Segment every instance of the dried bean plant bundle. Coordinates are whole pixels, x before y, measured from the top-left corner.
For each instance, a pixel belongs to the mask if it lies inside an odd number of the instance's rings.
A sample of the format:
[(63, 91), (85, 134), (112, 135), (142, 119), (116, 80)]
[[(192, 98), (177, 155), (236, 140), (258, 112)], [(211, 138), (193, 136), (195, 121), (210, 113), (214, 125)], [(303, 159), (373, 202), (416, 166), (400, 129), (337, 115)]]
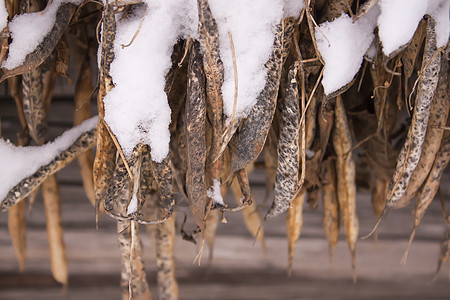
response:
[[(337, 244), (341, 227), (349, 246), (353, 274), (356, 281), (356, 248), (359, 232), (357, 209), (357, 188), (372, 188), (372, 204), (377, 220), (374, 231), (391, 208), (402, 208), (414, 200), (412, 242), (417, 228), (439, 188), (440, 181), (449, 160), (449, 84), (448, 75), (449, 0), (412, 1), (407, 7), (396, 1), (333, 1), (155, 0), (86, 1), (82, 0), (12, 0), (0, 5), (1, 81), (6, 82), (16, 105), (20, 126), (17, 141), (0, 140), (0, 185), (1, 211), (9, 211), (8, 226), (20, 269), (26, 268), (26, 197), (32, 204), (41, 186), (46, 214), (52, 275), (59, 282), (67, 286), (69, 274), (62, 227), (61, 200), (55, 174), (78, 157), (86, 197), (95, 207), (97, 214), (104, 213), (116, 219), (122, 266), (121, 281), (123, 299), (150, 299), (151, 295), (145, 272), (140, 236), (140, 224), (146, 224), (155, 247), (158, 299), (178, 299), (175, 269), (175, 215), (184, 199), (191, 210), (186, 216), (196, 228), (187, 233), (181, 225), (181, 237), (195, 243), (200, 239), (209, 246), (211, 259), (219, 220), (226, 222), (225, 214), (242, 212), (248, 230), (265, 248), (264, 233), (267, 219), (285, 214), (289, 254), (288, 273), (294, 271), (295, 251), (309, 209), (304, 207), (305, 200), (311, 209), (323, 209), (323, 225), (331, 256)], [(57, 75), (74, 81), (74, 127), (50, 143), (48, 116)], [(265, 200), (253, 196), (252, 171), (263, 168), (266, 174)], [(442, 242), (438, 270), (448, 259), (448, 216), (447, 232)], [(90, 117), (90, 103), (96, 97), (98, 117)], [(224, 200), (229, 187), (236, 200), (231, 204)], [(358, 176), (359, 166), (367, 166), (365, 176)], [(408, 18), (397, 19), (398, 14), (408, 14)], [(98, 71), (92, 70), (96, 59)]]

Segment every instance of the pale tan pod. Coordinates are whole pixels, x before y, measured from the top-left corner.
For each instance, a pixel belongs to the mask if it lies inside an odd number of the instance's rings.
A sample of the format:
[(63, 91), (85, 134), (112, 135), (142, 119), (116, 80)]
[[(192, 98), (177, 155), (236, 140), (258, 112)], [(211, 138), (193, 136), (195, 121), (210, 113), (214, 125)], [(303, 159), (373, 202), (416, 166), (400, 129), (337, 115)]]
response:
[(155, 238), (156, 236), (156, 243), (155, 247), (156, 253), (157, 281), (159, 300), (174, 300), (178, 299), (178, 285), (175, 276), (174, 248), (175, 238), (175, 215), (172, 215), (169, 219), (162, 223), (156, 225)]
[(372, 196), (371, 201), (373, 210), (376, 218), (379, 219), (381, 216), (385, 206), (386, 202), (386, 197), (387, 187), (389, 182), (386, 180), (380, 179), (382, 178), (375, 177), (372, 192)]
[(337, 244), (339, 236), (339, 203), (337, 198), (336, 173), (336, 162), (332, 160), (327, 160), (324, 165), (325, 170), (323, 178), (321, 182), (321, 187), (323, 206), (323, 226), (329, 245), (330, 260), (332, 260), (332, 256), (335, 248)]
[(55, 175), (50, 175), (42, 184), (42, 193), (46, 216), (47, 231), (50, 253), (50, 258), (52, 274), (56, 281), (64, 285), (68, 285), (68, 267), (64, 241), (63, 240), (63, 231), (61, 223), (61, 202), (59, 190)]
[[(119, 246), (121, 258), (121, 278), (120, 285), (122, 289), (122, 300), (134, 299), (145, 300), (151, 299), (151, 293), (147, 282), (141, 247), (141, 241), (139, 233), (139, 226), (138, 221), (121, 219), (123, 220), (117, 220), (117, 230)], [(129, 176), (124, 179), (126, 181), (117, 192), (114, 203), (117, 207), (116, 210), (120, 212), (126, 211), (131, 197), (131, 189), (132, 183)], [(116, 180), (120, 178), (120, 174), (116, 169), (112, 181)], [(123, 163), (118, 162), (116, 166), (123, 166)], [(125, 170), (121, 172), (127, 175)], [(119, 156), (117, 160), (122, 160)], [(134, 175), (137, 176), (136, 172)]]
[(120, 285), (122, 289), (122, 299), (125, 300), (133, 299), (144, 300), (150, 300), (152, 299), (149, 287), (147, 282), (142, 255), (141, 243), (140, 239), (138, 223), (135, 221), (118, 220), (117, 223), (118, 239), (121, 257), (121, 264), (122, 264)]
[(20, 201), (15, 205), (10, 208), (8, 212), (8, 228), (15, 254), (19, 264), (19, 271), (22, 272), (25, 266), (26, 250), (26, 222), (25, 213), (27, 205), (27, 201)]
[(355, 254), (359, 228), (358, 219), (356, 213), (356, 194), (355, 171), (355, 163), (353, 159), (352, 154), (347, 152), (352, 148), (352, 142), (351, 135), (343, 102), (341, 96), (336, 96), (335, 119), (335, 125), (332, 137), (333, 146), (337, 156), (336, 164), (337, 176), (337, 191), (342, 225), (347, 238), (352, 258), (353, 276), (354, 281), (356, 281), (356, 261)]
[(295, 247), (296, 243), (300, 236), (302, 230), (303, 224), (303, 206), (305, 201), (306, 195), (306, 189), (302, 189), (301, 192), (296, 195), (292, 202), (292, 204), (288, 211), (286, 222), (286, 229), (288, 240), (288, 274), (290, 275), (292, 272), (293, 263), (295, 252)]

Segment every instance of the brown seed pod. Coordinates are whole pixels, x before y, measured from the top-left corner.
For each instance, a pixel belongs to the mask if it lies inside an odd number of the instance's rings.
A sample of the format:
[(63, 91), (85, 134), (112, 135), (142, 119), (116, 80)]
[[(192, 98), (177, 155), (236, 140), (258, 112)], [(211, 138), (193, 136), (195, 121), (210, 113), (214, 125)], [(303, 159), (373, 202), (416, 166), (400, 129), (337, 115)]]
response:
[(422, 148), (420, 159), (411, 176), (411, 178), (407, 188), (403, 196), (392, 206), (397, 208), (407, 206), (415, 196), (429, 173), (441, 144), (442, 138), (444, 134), (444, 127), (447, 121), (450, 105), (448, 97), (448, 90), (449, 86), (448, 77), (448, 64), (445, 57), (442, 57), (441, 62), (441, 67), (439, 79), (432, 103), (431, 102), (430, 114), (426, 133)]
[[(129, 220), (125, 218), (117, 219), (117, 229), (119, 246), (121, 258), (121, 279), (120, 283), (122, 290), (122, 299), (152, 299), (146, 277), (142, 255), (141, 242), (139, 232), (139, 224), (134, 220)], [(108, 196), (105, 200), (105, 212), (110, 206), (114, 206), (115, 215), (126, 215), (130, 200), (134, 192), (139, 193), (134, 190), (131, 179), (120, 156), (117, 156), (116, 168), (108, 187)], [(142, 152), (145, 147), (136, 147), (133, 151), (132, 157), (128, 162), (134, 171), (137, 165), (141, 163), (137, 156)], [(113, 197), (112, 202), (108, 201), (109, 197)], [(138, 177), (135, 171), (133, 175)]]
[[(20, 201), (9, 209), (8, 214), (8, 228), (15, 254), (19, 264), (19, 273), (24, 270), (26, 254), (26, 219), (25, 215), (26, 207), (26, 201)], [(23, 129), (23, 131), (19, 136), (19, 146), (25, 146), (30, 142), (30, 138), (28, 134), (26, 121), (23, 113), (22, 98), (21, 90), (19, 89), (20, 77), (16, 76), (8, 79), (8, 83), (11, 93), (15, 100), (20, 122)], [(35, 190), (34, 195), (30, 195), (30, 209), (38, 191)]]
[(47, 233), (49, 245), (51, 268), (52, 274), (56, 281), (64, 285), (68, 285), (68, 267), (66, 253), (63, 238), (63, 231), (61, 223), (61, 211), (60, 196), (58, 186), (55, 175), (50, 175), (42, 184), (42, 193), (46, 215)]
[(120, 156), (116, 157), (115, 169), (113, 174), (108, 184), (108, 186), (104, 201), (103, 202), (105, 211), (110, 212), (114, 211), (114, 215), (119, 215), (126, 218), (126, 208), (120, 211), (118, 206), (118, 200), (121, 196), (123, 190), (127, 188), (130, 184), (130, 179), (124, 162)]
[(47, 119), (45, 107), (45, 104), (42, 97), (43, 91), (41, 67), (37, 67), (37, 68), (24, 73), (22, 77), (23, 110), (30, 135), (38, 145), (44, 145), (47, 131)]
[(295, 22), (293, 18), (283, 19), (281, 24), (277, 25), (275, 33), (275, 39), (271, 57), (265, 64), (267, 71), (266, 80), (266, 84), (263, 90), (257, 99), (256, 103), (252, 108), (247, 119), (244, 120), (236, 140), (236, 146), (233, 152), (232, 159), (232, 172), (245, 168), (248, 163), (256, 158), (262, 150), (266, 140), (273, 118), (276, 106), (277, 97), (281, 76), (281, 70), (290, 49)]
[(55, 70), (58, 75), (66, 78), (69, 84), (72, 84), (72, 81), (67, 73), (69, 68), (70, 51), (70, 47), (65, 34), (63, 34), (59, 40), (55, 48), (56, 52)]
[(338, 241), (339, 235), (339, 203), (337, 197), (337, 192), (336, 165), (335, 167), (336, 162), (330, 159), (329, 159), (323, 164), (324, 171), (321, 182), (321, 186), (323, 206), (323, 226), (329, 245), (329, 249), (330, 259), (331, 261), (333, 253)]
[(443, 237), (442, 242), (441, 240), (440, 254), (437, 268), (435, 278), (436, 279), (443, 265), (444, 265), (449, 261), (450, 257), (450, 219), (446, 218), (448, 219), (447, 221), (446, 230)]
[[(77, 7), (78, 6), (70, 2), (65, 2), (60, 4), (57, 10), (55, 22), (52, 28), (39, 45), (30, 53), (26, 55), (24, 62), (20, 65), (11, 69), (4, 69), (4, 73), (0, 79), (0, 82), (12, 76), (19, 75), (32, 70), (43, 63), (46, 58), (52, 53), (70, 21)], [(49, 5), (51, 5), (50, 1)]]
[(426, 34), (426, 23), (424, 19), (422, 19), (419, 24), (412, 39), (410, 43), (405, 50), (402, 56), (401, 61), (402, 59), (403, 68), (406, 79), (410, 78), (414, 70), (414, 66), (416, 65), (416, 61), (418, 56)]
[(236, 177), (240, 187), (242, 195), (243, 195), (242, 199), (239, 200), (242, 204), (242, 208), (249, 205), (253, 202), (251, 192), (248, 176), (246, 169), (242, 169), (235, 172)]
[[(376, 219), (380, 218), (382, 214), (386, 204), (386, 194), (389, 182), (388, 180), (375, 177), (373, 185), (371, 202), (372, 206)], [(375, 235), (375, 239), (376, 241), (378, 237), (378, 233), (376, 230)]]
[[(147, 225), (146, 228), (149, 233), (151, 242), (154, 246), (156, 258), (157, 286), (159, 299), (178, 299), (178, 286), (176, 281), (175, 272), (174, 247), (175, 229), (175, 216), (173, 215), (164, 222), (159, 224)], [(150, 159), (149, 155), (144, 155), (141, 170), (141, 182), (140, 189), (145, 188), (140, 192), (139, 197), (146, 197), (146, 205), (144, 209), (149, 216), (153, 219), (157, 219), (165, 209), (162, 206), (161, 200), (154, 180), (146, 180), (152, 177), (151, 172)]]
[(41, 167), (32, 175), (23, 179), (9, 191), (6, 197), (1, 202), (1, 207), (0, 211), (7, 211), (9, 208), (29, 195), (48, 177), (66, 166), (81, 153), (95, 146), (96, 142), (96, 128), (89, 131), (84, 133), (69, 147), (63, 151), (48, 164)]
[(200, 46), (198, 42), (194, 42), (192, 46), (192, 50), (189, 61), (188, 72), (188, 88), (185, 111), (186, 144), (187, 172), (187, 190), (192, 214), (197, 225), (203, 229), (207, 203), (207, 198), (205, 177), (206, 155), (206, 117), (205, 78), (203, 70), (202, 56), (200, 52)]
[[(147, 161), (150, 156), (147, 145), (139, 144), (133, 150), (130, 158), (125, 162), (120, 155), (117, 155), (116, 166), (112, 177), (109, 183), (104, 203), (105, 212), (112, 217), (118, 220), (125, 221), (134, 220), (142, 224), (159, 224), (167, 220), (171, 216), (175, 203), (172, 183), (173, 179), (171, 173), (170, 160), (166, 158), (164, 161), (158, 164), (152, 161)], [(153, 179), (158, 189), (162, 199), (160, 204), (164, 207), (164, 211), (155, 211), (151, 213), (152, 218), (155, 214), (157, 219), (147, 219), (142, 217), (145, 210), (142, 210), (147, 198), (148, 187), (143, 186), (143, 190), (139, 190), (141, 185), (153, 184)], [(122, 205), (120, 201), (125, 201), (122, 195), (124, 190), (129, 190), (127, 204), (126, 206)], [(151, 173), (153, 178), (141, 178), (141, 175), (146, 176), (151, 176)]]
[[(151, 299), (151, 293), (147, 282), (142, 253), (138, 222), (134, 221), (118, 220), (117, 225), (118, 239), (121, 258), (121, 278), (120, 285), (122, 289), (122, 300), (135, 299), (144, 300)], [(126, 209), (129, 190), (125, 189), (120, 201), (123, 205), (122, 209)]]
[(153, 176), (157, 184), (159, 193), (160, 193), (162, 204), (166, 212), (170, 217), (175, 207), (175, 197), (173, 187), (173, 178), (171, 166), (171, 159), (170, 154), (166, 157), (163, 161), (159, 163), (151, 161)]
[(438, 80), (440, 67), (440, 54), (435, 55), (436, 51), (436, 41), (435, 22), (430, 16), (427, 21), (427, 34), (422, 66), (423, 72), (419, 84), (412, 121), (406, 140), (397, 160), (396, 170), (390, 182), (387, 197), (387, 207), (391, 207), (403, 196), (410, 181), (411, 176), (419, 161), (427, 129), (431, 104)]
[(288, 240), (288, 272), (289, 276), (291, 276), (294, 259), (295, 251), (295, 247), (296, 243), (300, 236), (302, 230), (303, 224), (303, 205), (305, 200), (306, 194), (306, 189), (302, 189), (299, 193), (296, 194), (292, 202), (292, 206), (288, 210), (286, 222), (286, 229)]
[(334, 120), (334, 112), (332, 108), (330, 107), (325, 106), (321, 106), (320, 111), (317, 116), (318, 120), (319, 130), (320, 141), (319, 139), (322, 158), (325, 154), (325, 151), (329, 141), (332, 128), (333, 128)]
[(221, 151), (220, 138), (223, 132), (223, 102), (222, 89), (224, 73), (224, 69), (219, 50), (219, 33), (217, 24), (211, 11), (207, 0), (198, 0), (199, 24), (198, 33), (199, 31), (199, 40), (203, 54), (203, 63), (204, 73), (206, 77), (206, 100), (209, 116), (211, 123), (212, 135), (210, 143), (211, 147), (209, 151), (208, 160), (208, 176), (207, 184), (212, 187), (216, 181), (220, 182), (220, 178), (222, 166)]
[(264, 203), (266, 203), (272, 190), (274, 189), (277, 171), (278, 153), (277, 154), (278, 137), (273, 126), (272, 126), (269, 132), (265, 145), (263, 149), (264, 161), (264, 165), (266, 177), (266, 189), (265, 194)]
[(371, 200), (372, 206), (375, 216), (377, 219), (381, 217), (384, 208), (386, 203), (386, 194), (388, 183), (386, 180), (381, 179), (377, 177), (375, 177), (372, 192), (372, 196)]
[(299, 142), (297, 136), (301, 114), (299, 105), (298, 84), (297, 80), (298, 64), (294, 64), (290, 69), (288, 79), (288, 84), (285, 98), (281, 105), (281, 113), (280, 128), (278, 148), (278, 158), (276, 179), (275, 188), (275, 198), (271, 208), (267, 214), (266, 218), (278, 216), (288, 210), (290, 202), (294, 197), (297, 190), (299, 162)]
[(22, 272), (25, 266), (26, 250), (26, 222), (25, 213), (27, 205), (26, 201), (20, 201), (15, 205), (10, 208), (8, 212), (8, 228), (14, 250), (17, 259), (19, 264), (19, 271)]
[(96, 207), (96, 212), (104, 197), (107, 189), (108, 183), (111, 178), (115, 168), (114, 163), (116, 160), (116, 146), (104, 120), (104, 108), (103, 99), (113, 86), (112, 78), (109, 74), (110, 66), (114, 58), (114, 53), (113, 48), (115, 37), (116, 25), (113, 5), (105, 5), (103, 12), (103, 34), (101, 48), (100, 75), (100, 86), (97, 100), (99, 115), (99, 119), (97, 127), (97, 146), (93, 169)]
[(413, 240), (415, 236), (416, 231), (427, 209), (431, 203), (435, 196), (439, 188), (440, 181), (445, 169), (450, 161), (450, 139), (447, 134), (437, 155), (431, 170), (417, 198), (413, 214), (413, 224), (414, 224), (407, 249), (404, 254), (402, 259), (402, 263), (406, 263), (407, 256), (411, 245)]
[(170, 300), (178, 299), (178, 285), (175, 276), (174, 248), (175, 230), (175, 217), (174, 215), (163, 223), (154, 225), (156, 228), (155, 232), (156, 242), (155, 248), (156, 252), (157, 282), (159, 299)]
[(175, 138), (171, 138), (172, 161), (174, 168), (173, 172), (176, 183), (177, 191), (183, 195), (187, 200), (188, 198), (187, 194), (188, 194), (186, 185), (187, 181), (187, 146), (186, 131), (182, 115), (186, 115), (185, 114), (183, 109), (177, 121), (174, 134), (171, 135)]
[(356, 213), (356, 194), (355, 171), (355, 164), (352, 155), (349, 151), (352, 147), (352, 142), (351, 135), (342, 99), (339, 95), (336, 99), (335, 116), (335, 125), (333, 133), (333, 146), (337, 156), (336, 164), (337, 178), (337, 191), (342, 225), (347, 238), (352, 258), (353, 276), (353, 280), (356, 281), (356, 267), (355, 254), (359, 228), (358, 219)]
[[(43, 66), (38, 65), (34, 68), (28, 70), (22, 75), (21, 80), (23, 111), (29, 133), (37, 145), (43, 145), (45, 142), (47, 130), (47, 110), (43, 95)], [(20, 2), (19, 11), (21, 13), (29, 13), (41, 10), (41, 2), (34, 0)], [(48, 63), (51, 58), (46, 59), (48, 65)]]

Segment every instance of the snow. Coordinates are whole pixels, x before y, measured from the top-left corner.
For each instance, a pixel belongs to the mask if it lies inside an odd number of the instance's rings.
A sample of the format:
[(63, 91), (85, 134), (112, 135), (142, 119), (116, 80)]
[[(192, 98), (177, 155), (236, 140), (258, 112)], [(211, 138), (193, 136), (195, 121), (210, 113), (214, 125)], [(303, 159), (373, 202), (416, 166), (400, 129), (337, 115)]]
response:
[(236, 108), (236, 117), (245, 117), (256, 102), (258, 96), (264, 87), (267, 71), (264, 65), (271, 55), (274, 38), (274, 29), (283, 17), (298, 16), (304, 6), (303, 1), (282, 0), (261, 0), (257, 1), (243, 0), (210, 0), (209, 2), (212, 13), (218, 25), (219, 33), (220, 53), (224, 68), (224, 83), (222, 89), (224, 102), (223, 107), (225, 116), (231, 117), (234, 103), (235, 84), (232, 52), (228, 33), (231, 33), (234, 45), (238, 77), (238, 94)]
[[(105, 119), (118, 139), (125, 156), (129, 157), (134, 147), (140, 143), (149, 144), (153, 161), (160, 162), (169, 154), (170, 133), (168, 128), (171, 119), (167, 96), (164, 91), (165, 76), (171, 65), (172, 48), (179, 37), (197, 37), (198, 20), (197, 3), (195, 0), (146, 1), (147, 9), (143, 15), (136, 12), (123, 19), (117, 16), (117, 31), (114, 49), (115, 56), (110, 73), (116, 86), (104, 97), (105, 111)], [(253, 1), (232, 0), (228, 1), (212, 0), (209, 3), (213, 14), (218, 24), (220, 39), (220, 49), (225, 71), (225, 78), (223, 87), (224, 101), (224, 111), (227, 116), (231, 116), (234, 100), (234, 71), (228, 31), (232, 34), (237, 62), (239, 83), (239, 94), (237, 108), (237, 116), (248, 114), (265, 84), (266, 70), (264, 66), (271, 54), (274, 37), (274, 29), (284, 16), (298, 16), (303, 6), (302, 1), (286, 0), (269, 0)], [(124, 48), (132, 39), (139, 28), (138, 34), (130, 46)]]
[[(21, 14), (16, 16), (7, 24), (10, 31), (12, 42), (9, 46), (9, 54), (7, 59), (3, 62), (2, 67), (10, 70), (21, 65), (24, 61), (27, 55), (35, 50), (36, 47), (43, 41), (45, 37), (51, 30), (55, 22), (57, 10), (62, 3), (69, 3), (80, 4), (84, 0), (53, 0), (43, 11), (39, 12)], [(3, 17), (0, 13), (0, 17), (3, 18)]]
[(450, 18), (449, 14), (450, 8), (450, 0), (446, 0), (440, 1), (435, 0), (433, 1), (429, 0), (429, 4), (427, 12), (436, 22), (437, 47), (438, 48), (444, 47), (448, 43), (450, 30)]
[(133, 194), (133, 195), (127, 208), (127, 215), (129, 215), (133, 214), (137, 212), (137, 198), (136, 194)]
[(450, 0), (380, 0), (369, 12), (353, 24), (349, 16), (345, 14), (332, 22), (325, 22), (320, 25), (320, 30), (315, 31), (318, 48), (325, 62), (322, 84), (327, 95), (331, 94), (347, 84), (352, 80), (360, 68), (364, 55), (369, 59), (374, 57), (376, 49), (374, 45), (374, 29), (378, 25), (378, 34), (382, 45), (383, 53), (387, 56), (392, 54), (410, 41), (414, 34), (420, 21), (425, 14), (429, 14), (436, 22), (437, 48), (443, 47), (448, 43), (450, 27), (449, 12)]
[(225, 206), (222, 196), (221, 192), (220, 181), (216, 179), (214, 179), (213, 184), (207, 191), (207, 196), (211, 199), (212, 199), (214, 204), (217, 204), (221, 206)]
[[(158, 0), (156, 1), (146, 1), (147, 8), (143, 15), (137, 12), (122, 19), (118, 16), (116, 39), (114, 47), (115, 58), (111, 65), (110, 73), (116, 86), (104, 97), (105, 111), (105, 120), (109, 125), (116, 136), (126, 157), (130, 157), (133, 148), (140, 143), (148, 144), (151, 149), (152, 161), (161, 162), (169, 152), (169, 143), (170, 139), (169, 126), (171, 120), (170, 109), (167, 97), (164, 91), (165, 76), (171, 65), (171, 55), (173, 47), (179, 37), (195, 36), (197, 29), (197, 5), (195, 0)], [(123, 48), (122, 45), (128, 45), (139, 28), (139, 32), (130, 46)]]
[(418, 24), (425, 14), (428, 14), (434, 18), (436, 22), (437, 42), (437, 46), (441, 47), (446, 45), (448, 41), (450, 24), (449, 23), (449, 0), (380, 0), (381, 13), (378, 21), (380, 41), (382, 42), (384, 55), (388, 56), (401, 47), (409, 42), (413, 36)]
[(26, 147), (16, 146), (7, 141), (0, 139), (0, 182), (3, 182), (0, 186), (0, 199), (4, 199), (11, 188), (12, 188), (23, 179), (33, 174), (41, 167), (51, 162), (55, 157), (74, 143), (77, 138), (85, 132), (95, 128), (99, 117), (94, 117), (85, 121), (81, 124), (65, 132), (53, 141), (42, 146), (32, 146)]
[(1, 30), (7, 26), (8, 17), (8, 13), (6, 9), (5, 2), (7, 0), (0, 0), (0, 30)]
[(383, 46), (383, 51), (386, 56), (388, 56), (402, 46), (410, 41), (416, 29), (418, 24), (426, 12), (427, 10), (427, 0), (380, 0), (379, 2), (381, 13), (378, 19), (379, 36)]
[(318, 48), (325, 62), (322, 84), (326, 95), (328, 95), (349, 83), (354, 77), (360, 68), (364, 55), (371, 45), (374, 38), (374, 30), (379, 10), (376, 5), (369, 12), (354, 23), (348, 15), (343, 14), (338, 18), (331, 22), (325, 22), (320, 25), (320, 30), (316, 30), (315, 33)]

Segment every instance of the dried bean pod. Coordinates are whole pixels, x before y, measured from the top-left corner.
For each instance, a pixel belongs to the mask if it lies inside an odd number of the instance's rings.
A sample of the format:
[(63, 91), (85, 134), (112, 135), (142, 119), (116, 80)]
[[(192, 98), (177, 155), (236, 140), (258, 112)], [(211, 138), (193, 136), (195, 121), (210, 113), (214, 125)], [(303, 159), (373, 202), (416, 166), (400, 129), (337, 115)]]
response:
[[(59, 5), (57, 10), (54, 24), (52, 28), (42, 41), (33, 51), (26, 55), (24, 62), (20, 65), (11, 69), (4, 69), (4, 73), (0, 79), (0, 82), (12, 76), (19, 75), (31, 70), (42, 64), (47, 57), (51, 54), (70, 21), (77, 7), (78, 6), (70, 2), (64, 2)], [(48, 5), (53, 5), (50, 1)]]
[(352, 258), (353, 278), (356, 282), (356, 267), (355, 254), (359, 228), (358, 219), (356, 213), (356, 194), (355, 171), (355, 164), (352, 155), (349, 151), (352, 147), (352, 142), (351, 135), (342, 99), (339, 95), (336, 99), (335, 118), (335, 126), (333, 134), (333, 146), (337, 156), (336, 164), (337, 176), (337, 184), (338, 198), (342, 223), (347, 238)]
[(206, 155), (206, 140), (205, 136), (206, 132), (206, 110), (205, 87), (205, 76), (203, 70), (202, 56), (200, 52), (200, 47), (198, 42), (194, 42), (189, 62), (188, 71), (188, 89), (186, 101), (185, 114), (186, 139), (187, 145), (187, 191), (190, 203), (191, 212), (197, 225), (203, 229), (207, 203), (207, 199), (205, 177)]
[(8, 212), (8, 228), (10, 235), (15, 254), (19, 264), (19, 271), (21, 272), (24, 270), (26, 254), (26, 222), (25, 213), (27, 204), (26, 201), (20, 201), (15, 205), (10, 208)]
[(33, 175), (23, 179), (9, 191), (6, 197), (1, 202), (1, 211), (5, 211), (12, 206), (29, 195), (48, 177), (63, 168), (79, 155), (79, 154), (96, 145), (96, 128), (84, 133), (69, 147), (63, 151), (48, 164), (39, 168)]
[(440, 67), (440, 54), (435, 55), (436, 51), (436, 39), (435, 22), (430, 16), (427, 21), (427, 34), (422, 66), (423, 72), (419, 84), (412, 121), (406, 140), (397, 160), (396, 170), (389, 184), (387, 196), (387, 207), (391, 207), (403, 196), (410, 181), (411, 176), (419, 161), (427, 129), (432, 99), (437, 86), (438, 78)]
[(427, 209), (431, 203), (435, 196), (439, 188), (441, 178), (450, 160), (450, 140), (449, 135), (447, 135), (437, 155), (431, 170), (417, 198), (413, 213), (413, 228), (407, 249), (404, 254), (402, 261), (404, 263), (406, 263), (407, 256), (411, 245), (413, 240), (415, 236), (416, 231)]
[(434, 97), (431, 104), (430, 113), (427, 129), (419, 161), (411, 176), (411, 178), (407, 188), (404, 194), (394, 205), (395, 208), (403, 207), (409, 204), (416, 195), (429, 173), (441, 144), (442, 138), (444, 134), (444, 127), (447, 121), (450, 105), (448, 97), (449, 84), (448, 77), (448, 64), (445, 57), (442, 57), (440, 75)]
[(64, 285), (68, 285), (68, 267), (61, 222), (61, 211), (60, 196), (58, 186), (55, 175), (50, 175), (42, 184), (42, 192), (46, 216), (47, 231), (50, 253), (51, 271), (55, 280)]
[(296, 243), (300, 236), (302, 230), (303, 224), (303, 205), (305, 201), (306, 193), (306, 189), (302, 189), (295, 197), (292, 202), (292, 206), (289, 208), (287, 217), (286, 222), (286, 229), (288, 240), (288, 274), (291, 275), (294, 260), (295, 248)]
[(233, 172), (244, 168), (247, 164), (258, 156), (262, 150), (274, 116), (276, 105), (278, 91), (280, 83), (282, 67), (286, 59), (290, 48), (295, 22), (293, 18), (287, 18), (280, 24), (276, 26), (274, 44), (271, 57), (266, 63), (265, 66), (268, 71), (266, 77), (266, 84), (260, 95), (258, 96), (256, 104), (252, 108), (248, 117), (244, 121), (237, 137), (236, 146), (233, 153), (232, 160), (232, 170)]
[(300, 120), (301, 114), (299, 104), (298, 85), (297, 78), (298, 64), (291, 66), (288, 77), (288, 84), (286, 93), (286, 97), (281, 104), (281, 113), (280, 128), (278, 150), (278, 159), (276, 180), (275, 187), (275, 198), (271, 208), (265, 218), (278, 216), (288, 210), (290, 203), (293, 199), (296, 192), (298, 180), (299, 159), (299, 142), (297, 138), (297, 134), (300, 124)]
[(324, 167), (325, 168), (324, 175), (321, 182), (321, 186), (323, 206), (323, 226), (329, 245), (330, 260), (338, 241), (339, 235), (339, 203), (337, 197), (337, 187), (336, 170), (335, 161), (329, 160), (325, 162)]
[(107, 189), (108, 183), (111, 178), (115, 168), (114, 164), (117, 150), (112, 138), (104, 121), (104, 108), (103, 99), (108, 92), (112, 89), (113, 85), (112, 79), (109, 74), (110, 66), (114, 58), (114, 53), (113, 48), (116, 30), (116, 25), (113, 6), (110, 4), (105, 6), (103, 13), (103, 33), (101, 46), (100, 77), (100, 86), (97, 100), (99, 115), (99, 119), (97, 127), (97, 146), (93, 169), (96, 207), (98, 207), (105, 195)]

